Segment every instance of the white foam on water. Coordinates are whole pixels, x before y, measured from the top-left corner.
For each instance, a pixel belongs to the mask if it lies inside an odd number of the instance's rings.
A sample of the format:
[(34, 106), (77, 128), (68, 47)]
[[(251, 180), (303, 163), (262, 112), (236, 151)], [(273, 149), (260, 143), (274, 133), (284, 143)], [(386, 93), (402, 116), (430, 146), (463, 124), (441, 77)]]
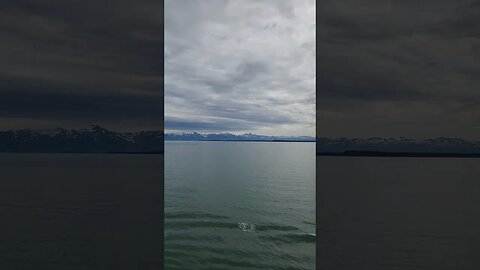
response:
[(253, 232), (255, 229), (255, 224), (250, 224), (242, 222), (240, 223), (238, 223), (238, 225), (239, 229), (240, 229), (245, 232)]

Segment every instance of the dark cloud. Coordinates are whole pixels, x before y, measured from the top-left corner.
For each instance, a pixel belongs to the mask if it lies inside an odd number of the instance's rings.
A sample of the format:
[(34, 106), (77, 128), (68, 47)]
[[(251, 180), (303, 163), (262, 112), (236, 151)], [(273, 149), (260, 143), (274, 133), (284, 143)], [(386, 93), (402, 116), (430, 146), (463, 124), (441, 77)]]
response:
[(0, 2), (0, 57), (2, 61), (0, 65), (0, 117), (9, 129), (13, 127), (11, 123), (16, 120), (16, 128), (32, 126), (41, 127), (44, 122), (46, 127), (63, 125), (69, 127), (85, 126), (93, 122), (110, 127), (121, 129), (154, 128), (161, 129), (163, 125), (163, 6), (162, 1), (145, 0), (137, 1), (116, 0), (108, 1), (60, 1), (56, 0), (38, 1), (19, 0)]
[(319, 136), (348, 137), (383, 136), (400, 136), (423, 137), (452, 136), (480, 139), (480, 70), (479, 63), (480, 25), (480, 5), (478, 1), (463, 0), (459, 1), (373, 1), (328, 1), (321, 1), (317, 15), (317, 70), (318, 74), (317, 95), (317, 131)]

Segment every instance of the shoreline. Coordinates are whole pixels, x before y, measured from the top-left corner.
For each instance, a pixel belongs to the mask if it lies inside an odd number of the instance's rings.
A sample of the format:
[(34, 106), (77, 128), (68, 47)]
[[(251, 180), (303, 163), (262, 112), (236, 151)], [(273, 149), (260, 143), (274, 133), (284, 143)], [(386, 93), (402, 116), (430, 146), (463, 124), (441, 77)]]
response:
[(313, 142), (313, 143), (317, 141), (299, 140), (165, 140), (165, 142), (170, 141), (179, 141), (200, 142), (208, 141), (233, 142)]
[(68, 152), (32, 152), (25, 151), (21, 152), (0, 152), (0, 154), (123, 154), (144, 155), (163, 155), (165, 151), (158, 151), (138, 152), (119, 152), (115, 151), (107, 152), (72, 152), (74, 151)]
[(419, 157), (452, 158), (480, 158), (480, 153), (439, 153), (417, 152), (393, 152), (371, 151), (345, 151), (343, 152), (317, 152), (315, 156), (323, 156), (358, 157)]

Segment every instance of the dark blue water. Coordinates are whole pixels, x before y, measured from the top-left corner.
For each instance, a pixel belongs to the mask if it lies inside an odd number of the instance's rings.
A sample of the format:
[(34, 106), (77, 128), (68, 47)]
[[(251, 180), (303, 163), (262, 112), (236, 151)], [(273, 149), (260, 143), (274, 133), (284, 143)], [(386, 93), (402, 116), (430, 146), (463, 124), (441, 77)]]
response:
[(319, 269), (332, 270), (405, 270), (414, 269), (447, 270), (455, 269), (464, 270), (480, 269), (480, 159), (448, 158), (391, 158), (369, 157), (317, 157), (318, 183), (318, 245), (320, 257), (317, 257)]
[(69, 154), (0, 154), (0, 270), (49, 270), (53, 269), (74, 270), (162, 269), (163, 262), (162, 253), (162, 199), (163, 188), (162, 177), (163, 155)]

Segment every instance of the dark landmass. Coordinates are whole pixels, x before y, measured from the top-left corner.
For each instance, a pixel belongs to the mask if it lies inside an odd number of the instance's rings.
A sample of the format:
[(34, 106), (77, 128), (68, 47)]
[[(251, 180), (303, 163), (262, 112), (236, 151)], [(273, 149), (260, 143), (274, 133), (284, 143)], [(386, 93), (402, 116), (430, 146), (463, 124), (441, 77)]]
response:
[(110, 152), (106, 152), (106, 154), (143, 154), (141, 155), (146, 154), (164, 154), (164, 151), (153, 151), (137, 152), (118, 152), (112, 151)]
[(317, 138), (316, 149), (317, 155), (322, 156), (368, 156), (391, 157), (480, 157), (480, 142), (470, 141), (459, 138), (451, 138), (441, 137), (433, 139), (418, 140), (400, 137), (401, 138), (383, 138), (373, 137), (375, 138), (353, 139), (342, 138), (338, 139), (324, 138)]
[(456, 158), (454, 157), (463, 158), (480, 158), (480, 153), (432, 153), (410, 152), (389, 152), (367, 151), (346, 151), (340, 153), (324, 152), (320, 152), (316, 154), (319, 156), (344, 156), (357, 157), (361, 156), (366, 157), (437, 157)]
[(229, 133), (222, 133), (202, 134), (195, 132), (190, 133), (165, 133), (165, 140), (180, 141), (243, 141), (280, 142), (314, 142), (316, 138), (308, 136), (276, 136), (260, 135), (249, 133), (241, 135), (237, 135)]
[(272, 140), (272, 142), (315, 142), (315, 140)]
[[(231, 140), (181, 140), (184, 141), (213, 141), (232, 142), (311, 142), (309, 143), (315, 142), (314, 140), (310, 141), (304, 140), (258, 140), (250, 139), (252, 140), (246, 139), (243, 140), (239, 139), (233, 139)], [(175, 140), (171, 140), (169, 141), (173, 141)]]
[(159, 154), (163, 153), (164, 148), (164, 135), (163, 131), (142, 131), (134, 133), (123, 133), (110, 131), (97, 125), (92, 125), (86, 129), (65, 129), (61, 128), (52, 130), (33, 130), (29, 129), (6, 131), (0, 131), (0, 152), (9, 153), (92, 153), (153, 154)]

